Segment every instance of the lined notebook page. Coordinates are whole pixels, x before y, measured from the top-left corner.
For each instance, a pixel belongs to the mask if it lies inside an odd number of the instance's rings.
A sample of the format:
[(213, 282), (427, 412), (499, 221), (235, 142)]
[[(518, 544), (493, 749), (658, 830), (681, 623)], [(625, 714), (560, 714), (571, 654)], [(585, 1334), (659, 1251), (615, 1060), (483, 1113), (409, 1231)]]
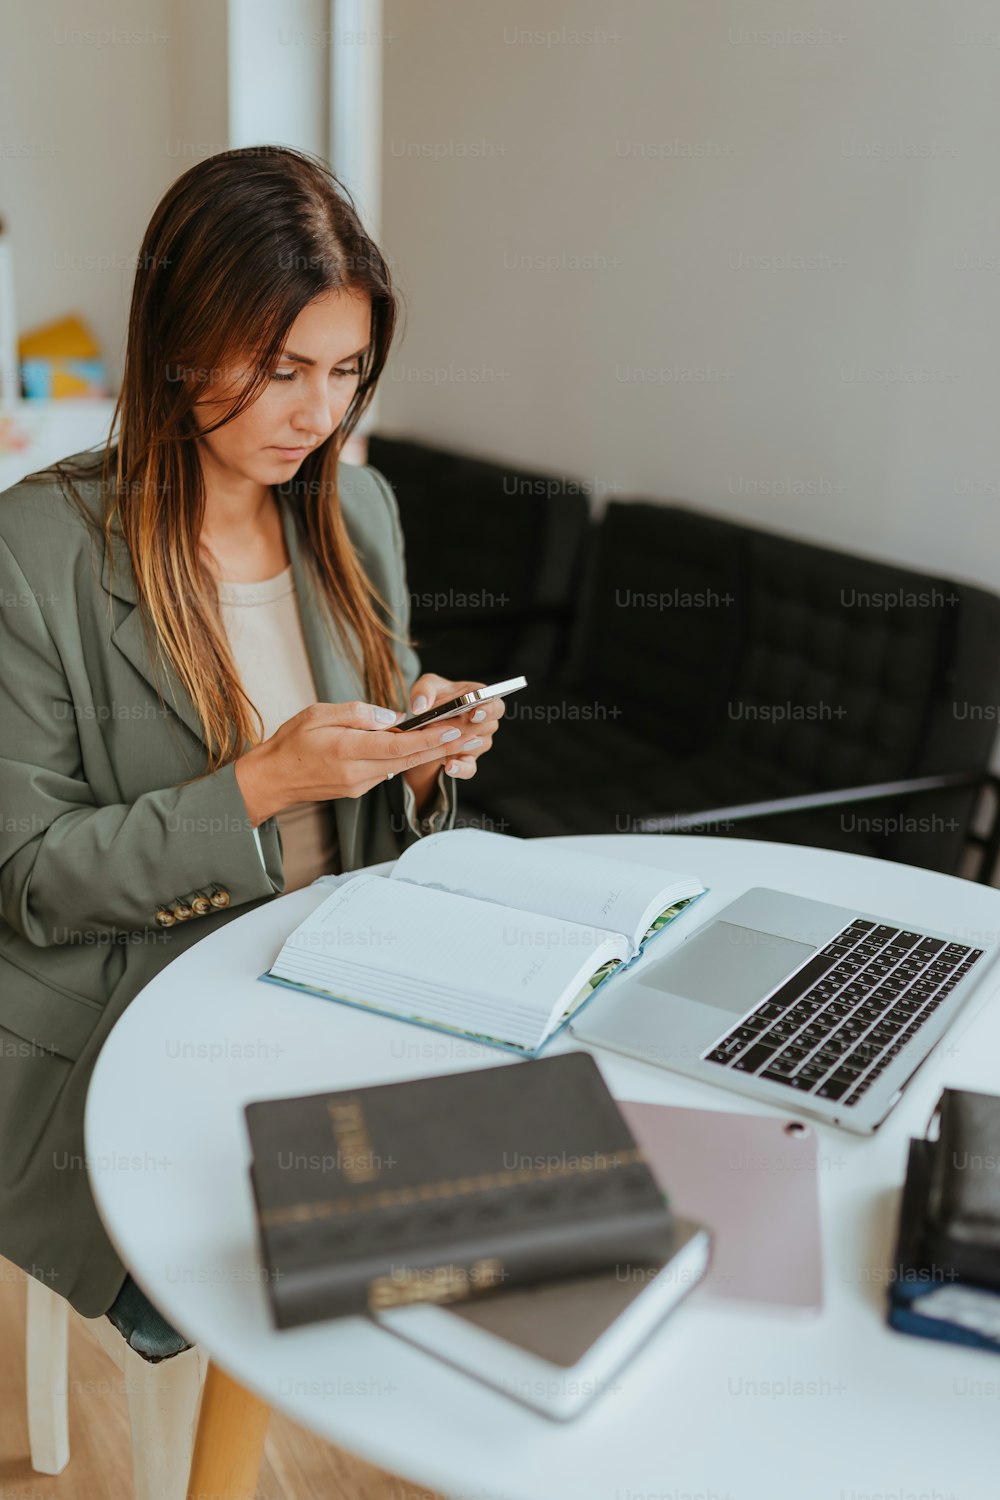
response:
[(678, 900), (698, 894), (703, 888), (696, 878), (611, 857), (553, 848), (535, 840), (526, 840), (476, 829), (458, 829), (427, 836), (410, 846), (398, 859), (389, 879), (417, 883), (528, 911), (626, 934), (637, 946), (655, 915)]
[(403, 1015), (413, 1015), (526, 1045), (540, 1041), (554, 1012), (558, 1014), (591, 974), (610, 958), (628, 958), (628, 944), (615, 934), (528, 913), (512, 911), (462, 896), (373, 875), (359, 875), (340, 886), (289, 936), (270, 971), (271, 975), (325, 990), (335, 996), (374, 1003)]

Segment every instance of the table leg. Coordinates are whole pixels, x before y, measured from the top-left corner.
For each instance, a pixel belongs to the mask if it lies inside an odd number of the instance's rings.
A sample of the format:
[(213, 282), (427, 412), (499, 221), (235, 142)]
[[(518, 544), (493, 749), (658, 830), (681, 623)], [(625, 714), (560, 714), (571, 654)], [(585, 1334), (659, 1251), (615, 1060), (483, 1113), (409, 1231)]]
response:
[(188, 1500), (254, 1500), (270, 1409), (268, 1405), (239, 1385), (213, 1364), (209, 1363), (202, 1394), (188, 1488)]

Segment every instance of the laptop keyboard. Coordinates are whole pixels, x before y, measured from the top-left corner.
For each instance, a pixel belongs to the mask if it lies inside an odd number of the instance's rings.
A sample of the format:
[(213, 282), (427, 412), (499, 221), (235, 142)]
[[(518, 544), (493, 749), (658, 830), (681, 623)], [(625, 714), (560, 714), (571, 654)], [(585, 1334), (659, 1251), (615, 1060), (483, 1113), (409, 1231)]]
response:
[(713, 1046), (704, 1059), (823, 1099), (853, 1106), (981, 957), (984, 950), (924, 936), (917, 932), (857, 919), (845, 927), (832, 941)]

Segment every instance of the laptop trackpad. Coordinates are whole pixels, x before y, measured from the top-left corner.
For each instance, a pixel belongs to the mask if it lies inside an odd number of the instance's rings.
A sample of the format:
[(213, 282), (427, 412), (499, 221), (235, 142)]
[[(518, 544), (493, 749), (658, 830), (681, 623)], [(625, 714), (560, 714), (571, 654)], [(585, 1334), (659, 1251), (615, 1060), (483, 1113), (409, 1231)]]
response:
[(739, 1014), (746, 1011), (817, 951), (815, 947), (758, 930), (717, 920), (701, 933), (684, 942), (678, 950), (635, 979), (637, 983), (664, 993), (670, 993)]

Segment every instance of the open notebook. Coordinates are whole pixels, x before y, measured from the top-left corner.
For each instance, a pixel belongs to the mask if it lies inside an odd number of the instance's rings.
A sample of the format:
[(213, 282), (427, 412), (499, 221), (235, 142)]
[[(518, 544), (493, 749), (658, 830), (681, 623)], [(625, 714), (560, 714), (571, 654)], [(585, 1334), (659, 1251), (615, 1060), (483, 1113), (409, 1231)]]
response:
[(260, 978), (534, 1056), (605, 979), (637, 958), (647, 940), (705, 890), (697, 879), (658, 868), (466, 827), (427, 836), (407, 848), (388, 876), (362, 873), (339, 885), (287, 939), (270, 970)]

